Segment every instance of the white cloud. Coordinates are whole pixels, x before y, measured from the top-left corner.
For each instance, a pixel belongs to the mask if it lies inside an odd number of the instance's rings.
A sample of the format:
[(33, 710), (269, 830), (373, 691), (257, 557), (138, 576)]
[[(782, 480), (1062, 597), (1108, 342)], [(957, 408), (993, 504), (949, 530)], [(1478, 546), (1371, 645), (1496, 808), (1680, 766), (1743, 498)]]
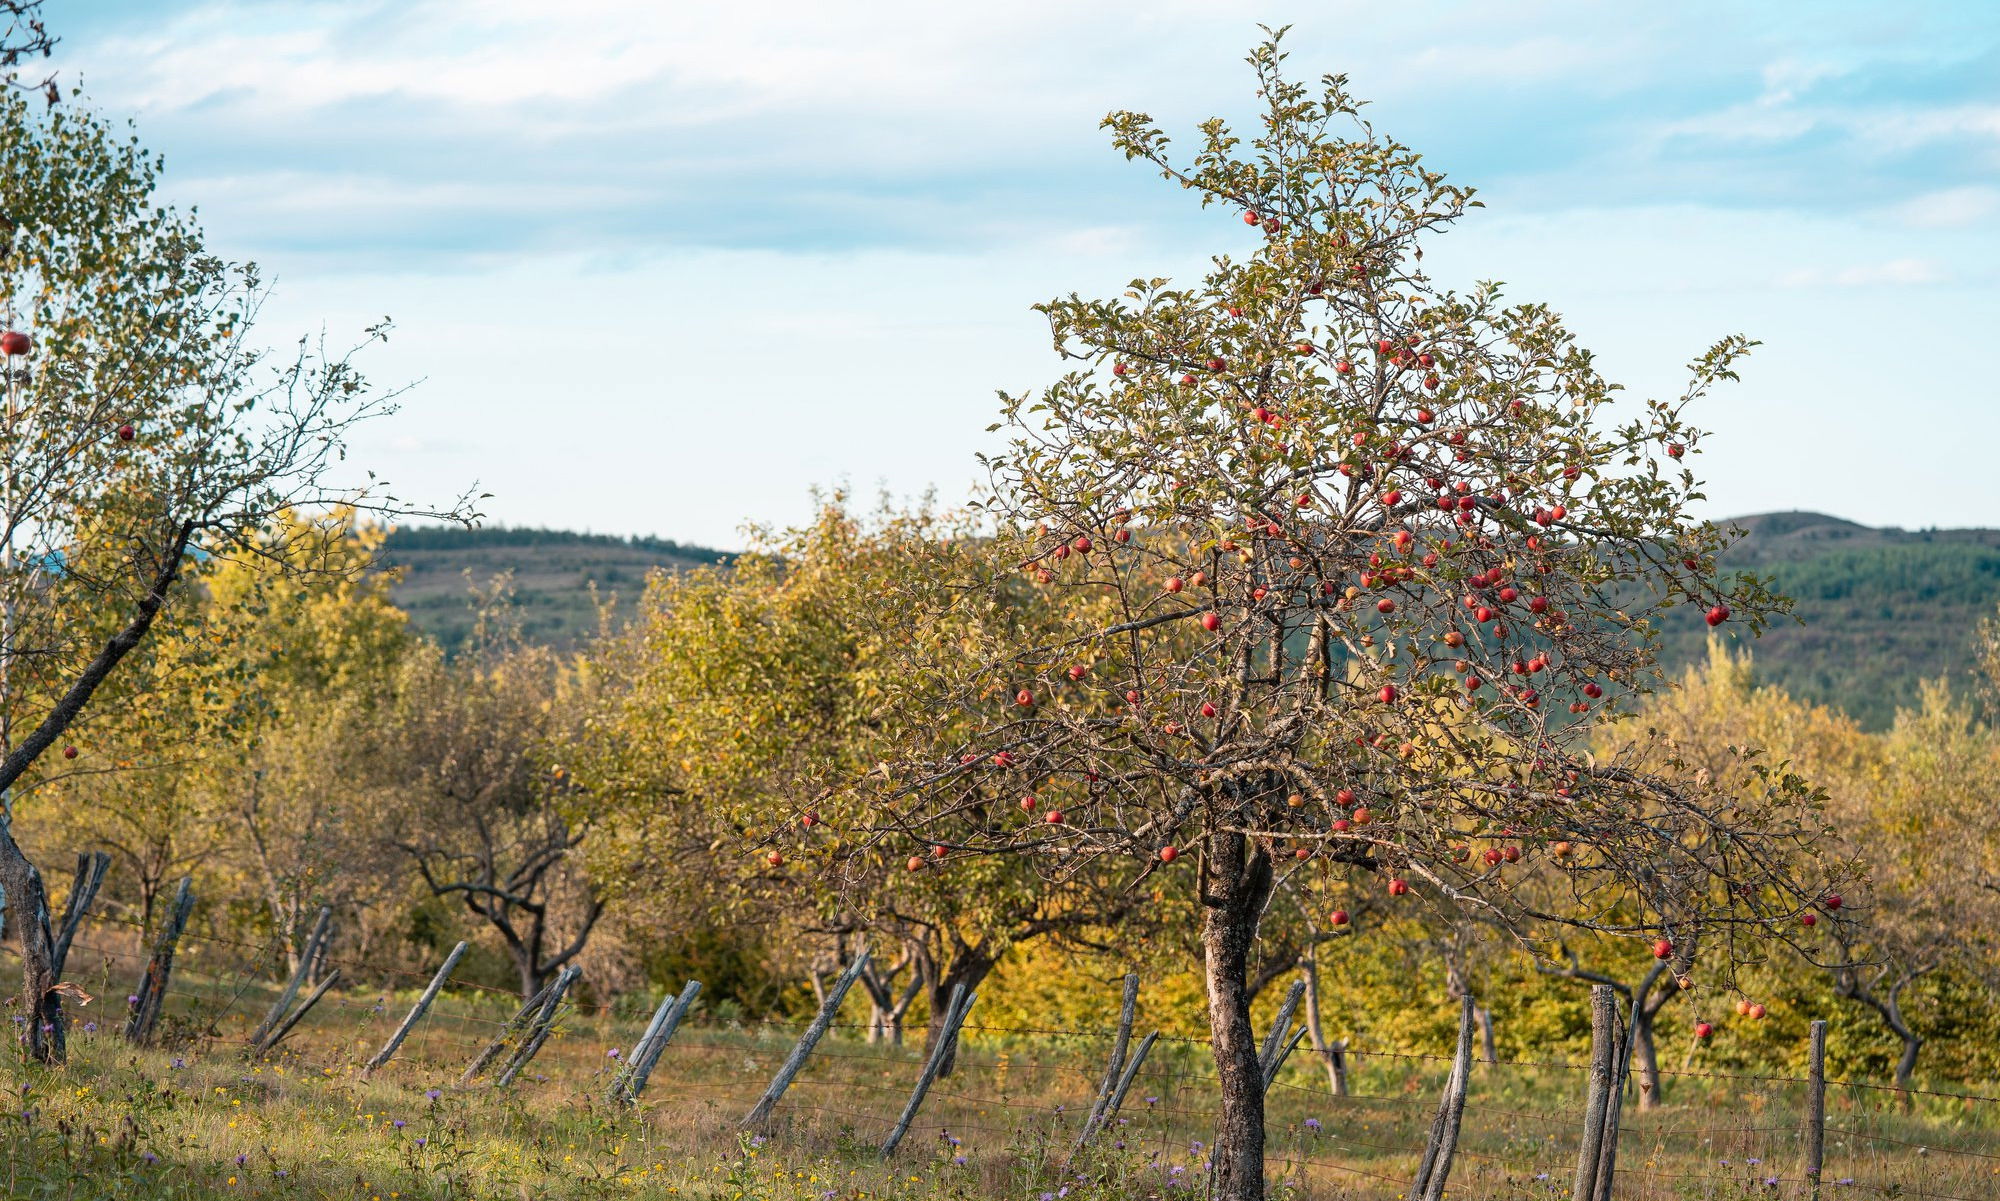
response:
[(2000, 188), (1980, 185), (1968, 185), (1925, 193), (1895, 207), (1891, 214), (1904, 224), (1926, 228), (1956, 228), (1970, 226), (1987, 220), (2000, 212)]
[(1941, 265), (1934, 261), (1918, 258), (1898, 258), (1871, 264), (1860, 264), (1836, 268), (1814, 267), (1800, 268), (1783, 273), (1775, 280), (1779, 287), (1818, 289), (1924, 285), (1945, 282), (1948, 277)]

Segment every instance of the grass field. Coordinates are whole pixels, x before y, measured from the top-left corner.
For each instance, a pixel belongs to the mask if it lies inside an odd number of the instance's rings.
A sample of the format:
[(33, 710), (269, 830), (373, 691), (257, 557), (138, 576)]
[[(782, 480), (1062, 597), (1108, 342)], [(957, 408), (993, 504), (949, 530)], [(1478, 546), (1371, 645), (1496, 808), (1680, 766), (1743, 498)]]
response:
[[(55, 1071), (9, 1066), (18, 1106), (4, 1123), (0, 1189), (7, 1197), (200, 1199), (230, 1197), (455, 1198), (695, 1197), (771, 1199), (1199, 1196), (1216, 1092), (1205, 1046), (1163, 1039), (1141, 1073), (1118, 1123), (1086, 1154), (1072, 1154), (1075, 1135), (1104, 1065), (1105, 1038), (969, 1029), (959, 1070), (936, 1086), (893, 1163), (876, 1150), (918, 1076), (918, 1049), (869, 1044), (843, 1028), (825, 1040), (768, 1129), (753, 1136), (735, 1128), (797, 1036), (797, 1029), (696, 1019), (669, 1046), (637, 1111), (607, 1108), (602, 1095), (645, 1014), (574, 1012), (512, 1088), (455, 1087), (465, 1063), (515, 1007), (503, 994), (449, 991), (392, 1064), (365, 1081), (357, 1069), (399, 1020), (416, 993), (332, 992), (274, 1056), (247, 1059), (242, 1041), (276, 991), (238, 976), (179, 974), (158, 1048), (134, 1050), (119, 1036), (126, 958), (102, 954), (77, 980), (104, 998), (80, 1015), (68, 1067)], [(1271, 1175), (1278, 1198), (1399, 1198), (1419, 1154), (1445, 1064), (1427, 1056), (1359, 1055), (1350, 1097), (1331, 1097), (1322, 1064), (1302, 1052), (1289, 1063), (1270, 1097)], [(1670, 1076), (1663, 1108), (1626, 1114), (1617, 1196), (1643, 1199), (1807, 1196), (1799, 1171), (1800, 1085), (1749, 1077)], [(2000, 1103), (1836, 1085), (1828, 1095), (1827, 1197), (2000, 1198)], [(1465, 1198), (1561, 1198), (1569, 1193), (1583, 1073), (1557, 1063), (1476, 1065), (1450, 1195)]]

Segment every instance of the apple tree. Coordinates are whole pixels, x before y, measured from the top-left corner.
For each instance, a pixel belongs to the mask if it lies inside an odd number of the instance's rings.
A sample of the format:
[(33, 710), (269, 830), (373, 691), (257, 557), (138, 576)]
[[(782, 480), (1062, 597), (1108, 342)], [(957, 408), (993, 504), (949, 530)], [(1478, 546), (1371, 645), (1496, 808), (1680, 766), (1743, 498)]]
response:
[[(880, 816), (864, 796), (835, 786), (898, 754), (909, 724), (961, 721), (956, 711), (897, 711), (892, 704), (911, 695), (897, 682), (918, 663), (952, 663), (967, 644), (1055, 634), (1051, 604), (1066, 600), (1027, 584), (983, 542), (964, 540), (954, 515), (922, 511), (860, 516), (836, 495), (806, 529), (757, 534), (758, 548), (727, 569), (655, 575), (642, 599), (634, 640), (607, 667), (625, 686), (588, 741), (579, 776), (622, 816), (597, 847), (609, 878), (626, 882), (639, 904), (674, 892), (661, 886), (697, 862), (705, 896), (712, 920), (788, 930), (819, 940), (875, 939), (877, 963), (893, 963), (882, 942), (900, 943), (930, 1003), (934, 1039), (954, 987), (976, 988), (1010, 948), (1034, 939), (1101, 945), (1102, 930), (1133, 907), (1129, 897), (1096, 893), (1083, 881), (1050, 881), (1024, 862), (992, 857), (961, 864), (951, 846), (983, 830), (979, 816), (940, 819), (917, 850), (871, 837)], [(989, 604), (966, 605), (916, 621), (904, 606), (914, 589), (970, 569), (1010, 585)], [(1054, 815), (1026, 790), (983, 797), (983, 804), (1046, 823)], [(894, 1008), (885, 980), (868, 983), (878, 1008)], [(830, 871), (840, 887), (822, 887)]]
[[(347, 354), (305, 341), (283, 355), (263, 352), (250, 336), (263, 291), (255, 267), (228, 264), (208, 252), (192, 219), (155, 203), (158, 161), (100, 117), (68, 104), (37, 112), (21, 91), (0, 88), (0, 296), (5, 302), (5, 409), (0, 411), (0, 799), (0, 877), (10, 923), (23, 945), (25, 1041), (31, 1058), (54, 1062), (64, 1055), (63, 1011), (51, 963), (46, 892), (40, 874), (12, 832), (12, 796), (163, 617), (194, 595), (188, 576), (199, 561), (243, 556), (306, 575), (336, 573), (336, 563), (276, 554), (286, 515), (346, 505), (379, 516), (409, 509), (371, 476), (348, 475), (340, 462), (353, 424), (393, 409), (392, 397), (369, 389)], [(464, 501), (434, 516), (466, 518)]]
[[(1688, 515), (1700, 487), (1685, 462), (1704, 437), (1687, 410), (1734, 369), (1750, 342), (1731, 336), (1695, 359), (1682, 395), (1626, 407), (1549, 306), (1509, 302), (1495, 283), (1455, 292), (1423, 274), (1422, 246), (1475, 202), (1369, 124), (1340, 76), (1311, 88), (1284, 78), (1276, 36), (1251, 54), (1264, 113), (1248, 141), (1213, 119), (1185, 161), (1145, 115), (1119, 111), (1105, 120), (1117, 146), (1217, 211), (1232, 237), (1197, 282), (1138, 279), (1114, 299), (1059, 298), (1041, 306), (1069, 372), (1040, 392), (1004, 398), (1009, 446), (991, 459), (990, 539), (1015, 570), (990, 579), (945, 554), (908, 577), (896, 606), (911, 630), (990, 604), (1025, 583), (1049, 594), (1050, 631), (958, 623), (947, 655), (910, 641), (907, 672), (882, 672), (879, 712), (902, 722), (900, 752), (846, 785), (875, 816), (851, 847), (943, 848), (944, 863), (1009, 858), (1058, 881), (1094, 876), (1133, 891), (1152, 873), (1195, 873), (1212, 1044), (1223, 1100), (1214, 1158), (1216, 1197), (1263, 1196), (1263, 1095), (1245, 980), (1272, 890), (1292, 873), (1347, 874), (1398, 904), (1473, 911), (1532, 942), (1575, 927), (1617, 937), (1691, 988), (1694, 950), (1723, 973), (1796, 925), (1829, 889), (1814, 791), (1783, 770), (1727, 794), (1694, 771), (1591, 754), (1592, 731), (1657, 681), (1653, 631), (1663, 610), (1684, 604), (1754, 632), (1786, 605), (1757, 578), (1716, 572), (1728, 535)], [(1561, 880), (1553, 901), (1514, 885), (1532, 870)], [(1489, 863), (1471, 844), (1502, 839), (1518, 853)], [(1039, 812), (1010, 811), (995, 796), (1037, 795)]]

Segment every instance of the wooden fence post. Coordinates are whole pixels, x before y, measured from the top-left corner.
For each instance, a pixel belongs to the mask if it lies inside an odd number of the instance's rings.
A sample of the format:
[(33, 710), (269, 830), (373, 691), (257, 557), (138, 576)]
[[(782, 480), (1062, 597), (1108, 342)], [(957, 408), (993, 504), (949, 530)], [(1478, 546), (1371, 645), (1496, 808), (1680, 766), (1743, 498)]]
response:
[(674, 1000), (673, 1008), (658, 1028), (636, 1053), (633, 1073), (625, 1085), (623, 1094), (626, 1103), (634, 1103), (646, 1087), (652, 1072), (667, 1044), (689, 1012), (702, 987), (699, 981), (689, 980), (680, 994)]
[(1267, 1094), (1273, 1085), (1280, 1070), (1293, 1051), (1305, 1037), (1307, 1031), (1302, 1025), (1293, 1034), (1289, 1041), (1276, 1051), (1269, 1063), (1265, 1065), (1262, 1078), (1263, 1090)]
[(1161, 1034), (1155, 1030), (1144, 1038), (1129, 1060), (1101, 1120), (1101, 1124), (1107, 1125), (1115, 1119), (1144, 1061)]
[(94, 851), (79, 854), (76, 872), (65, 906), (52, 957), (52, 974), (57, 980), (61, 979), (73, 939), (101, 887), (111, 861), (108, 852)]
[(1424, 1154), (1409, 1194), (1413, 1201), (1442, 1201), (1461, 1125), (1470, 1070), (1476, 1008), (1473, 998), (1468, 992), (1461, 999), (1460, 1027), (1452, 1063), (1428, 1137)]
[(526, 1029), (529, 1017), (538, 1012), (554, 986), (553, 979), (527, 1000), (503, 1026), (500, 1032), (480, 1050), (459, 1080), (459, 1088), (468, 1087), (513, 1038)]
[(679, 1003), (679, 994), (668, 992), (660, 1000), (641, 1036), (632, 1046), (625, 1061), (615, 1073), (605, 1098), (607, 1104), (631, 1100), (625, 1093), (625, 1087), (636, 1071), (636, 1066), (656, 1034)]
[(196, 899), (191, 887), (191, 877), (183, 877), (179, 882), (168, 916), (157, 937), (137, 993), (138, 997), (124, 1032), (127, 1040), (137, 1045), (150, 1044), (163, 1005), (178, 944)]
[(341, 975), (337, 968), (329, 972), (312, 992), (273, 1029), (254, 1045), (253, 1054), (260, 1055), (266, 1054), (275, 1048), (278, 1044), (319, 1001)]
[(1583, 1130), (1572, 1194), (1573, 1201), (1593, 1201), (1596, 1197), (1604, 1126), (1615, 1057), (1612, 1028), (1615, 1022), (1616, 1004), (1614, 991), (1608, 985), (1595, 985), (1592, 989), (1592, 1051), (1588, 1077)]
[(563, 969), (558, 975), (542, 1005), (536, 1020), (524, 1042), (520, 1045), (494, 1084), (495, 1088), (506, 1088), (537, 1054), (552, 1032), (563, 997), (581, 973), (581, 969), (573, 965)]
[(1804, 1136), (1804, 1173), (1812, 1201), (1820, 1197), (1824, 1154), (1826, 1078), (1825, 1073), (1825, 1047), (1827, 1023), (1823, 1020), (1813, 1020), (1810, 1025), (1808, 1064), (1809, 1073)]
[(1332, 1094), (1337, 1097), (1343, 1097), (1349, 1095), (1348, 1074), (1348, 1060), (1346, 1038), (1333, 1041), (1327, 1050)]
[(266, 1036), (283, 1018), (295, 1000), (312, 967), (320, 941), (327, 936), (331, 915), (330, 907), (321, 906), (311, 932), (298, 957), (298, 965), (278, 997), (264, 1018), (248, 1037), (253, 1046), (261, 1046)]
[(1301, 978), (1293, 981), (1266, 1037), (1260, 1049), (1259, 1062), (1268, 1080), (1272, 1063), (1284, 1041), (1291, 1035), (1291, 1023), (1306, 988), (1306, 980)]
[(946, 1021), (919, 1078), (911, 1097), (881, 1149), (882, 1159), (890, 1158), (907, 1132), (929, 1089), (947, 1058), (953, 1054), (961, 1027), (978, 994), (965, 992), (964, 984), (955, 984), (947, 1010)]
[[(1622, 1027), (1619, 1023), (1619, 1010), (1614, 1001), (1612, 1008), (1612, 1072), (1604, 1109), (1594, 1201), (1611, 1201), (1615, 1172), (1622, 1112), (1638, 1030), (1639, 1006), (1643, 1004), (1647, 986), (1643, 985), (1633, 993), (1629, 1018)], [(1653, 980), (1663, 969), (1657, 966), (1647, 980)]]
[(1119, 1022), (1105, 1076), (1075, 1145), (1080, 1150), (1095, 1133), (1104, 1118), (1106, 1108), (1121, 1076), (1136, 1011), (1139, 980), (1137, 973), (1128, 973), (1124, 979), (1124, 988)]
[(469, 944), (461, 940), (446, 959), (430, 983), (405, 1018), (378, 1053), (362, 1067), (361, 1078), (366, 1079), (377, 1069), (387, 1064), (410, 1032), (424, 1015), (446, 982), (452, 970), (467, 951)]
[(830, 990), (821, 1009), (786, 1059), (760, 1099), (739, 1125), (744, 1129), (754, 1129), (764, 1124), (798, 1072), (802, 1069), (813, 1049), (832, 1023), (845, 996), (868, 961), (869, 951), (862, 949)]

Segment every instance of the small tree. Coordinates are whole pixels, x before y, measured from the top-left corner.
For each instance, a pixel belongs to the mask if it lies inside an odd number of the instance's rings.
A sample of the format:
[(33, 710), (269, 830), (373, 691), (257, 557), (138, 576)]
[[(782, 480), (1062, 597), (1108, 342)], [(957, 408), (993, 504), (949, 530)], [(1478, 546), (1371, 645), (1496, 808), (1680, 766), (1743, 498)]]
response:
[(565, 665), (549, 648), (524, 645), (515, 630), (494, 627), (501, 614), (490, 605), (482, 614), (474, 645), (449, 661), (434, 644), (423, 644), (410, 655), (392, 718), (382, 736), (380, 782), (390, 843), (412, 862), (432, 896), (457, 902), (498, 935), (514, 965), (523, 997), (535, 995), (555, 972), (581, 955), (604, 910), (603, 897), (584, 868), (584, 845), (594, 829), (588, 796), (577, 790), (561, 757), (583, 706), (567, 693)]
[[(1691, 987), (1689, 947), (1724, 965), (1758, 956), (1822, 897), (1814, 794), (1779, 770), (1732, 796), (1670, 763), (1651, 771), (1588, 752), (1592, 727), (1655, 679), (1652, 624), (1666, 607), (1688, 603), (1755, 630), (1784, 605), (1755, 577), (1718, 578), (1714, 562), (1728, 535), (1686, 515), (1699, 487), (1681, 461), (1702, 437), (1683, 414), (1751, 345), (1730, 337), (1696, 360), (1686, 393), (1611, 423), (1612, 389), (1546, 305), (1506, 305), (1496, 284), (1458, 295), (1421, 274), (1421, 244), (1474, 202), (1365, 122), (1339, 76), (1314, 93), (1284, 78), (1275, 35), (1250, 56), (1265, 106), (1262, 129), (1246, 144), (1214, 120), (1185, 166), (1143, 114), (1107, 117), (1117, 146), (1197, 195), (1255, 243), (1189, 288), (1144, 278), (1108, 302), (1069, 297), (1044, 304), (1058, 353), (1083, 365), (1037, 395), (1005, 398), (1011, 448), (992, 460), (992, 545), (933, 547), (884, 612), (916, 632), (1027, 584), (1089, 603), (1051, 602), (1055, 634), (960, 625), (946, 654), (910, 636), (904, 672), (881, 673), (904, 746), (851, 788), (875, 815), (845, 854), (895, 841), (947, 847), (947, 867), (989, 855), (1032, 864), (1052, 880), (1196, 872), (1212, 1044), (1222, 1092), (1213, 1195), (1238, 1201), (1263, 1196), (1264, 1096), (1246, 983), (1264, 910), (1285, 872), (1358, 873), (1399, 903), (1476, 910), (1526, 939), (1573, 926), (1639, 941)], [(1561, 879), (1562, 905), (1543, 906), (1514, 884), (1532, 871)], [(1026, 791), (1062, 816), (1054, 822), (991, 803)], [(1004, 580), (977, 571), (996, 546), (1019, 570)], [(1490, 864), (1469, 843), (1502, 840), (1517, 853)]]
[[(346, 505), (379, 515), (407, 509), (375, 481), (338, 479), (345, 437), (356, 422), (392, 410), (390, 399), (369, 390), (346, 355), (302, 342), (290, 357), (268, 358), (247, 339), (262, 291), (255, 268), (230, 266), (207, 253), (191, 220), (154, 204), (157, 161), (98, 117), (66, 105), (37, 114), (20, 91), (0, 88), (0, 290), (7, 307), (6, 406), (0, 413), (0, 756), (0, 798), (6, 798), (88, 707), (98, 690), (188, 592), (190, 566), (203, 557), (259, 556), (289, 572), (332, 572), (324, 561), (290, 563), (269, 541), (287, 514)], [(12, 835), (10, 804), (0, 806), (0, 885), (23, 946), (26, 1043), (32, 1059), (61, 1060), (64, 1050), (63, 1013), (52, 965), (46, 894), (38, 871)], [(435, 516), (464, 518), (463, 503)]]

